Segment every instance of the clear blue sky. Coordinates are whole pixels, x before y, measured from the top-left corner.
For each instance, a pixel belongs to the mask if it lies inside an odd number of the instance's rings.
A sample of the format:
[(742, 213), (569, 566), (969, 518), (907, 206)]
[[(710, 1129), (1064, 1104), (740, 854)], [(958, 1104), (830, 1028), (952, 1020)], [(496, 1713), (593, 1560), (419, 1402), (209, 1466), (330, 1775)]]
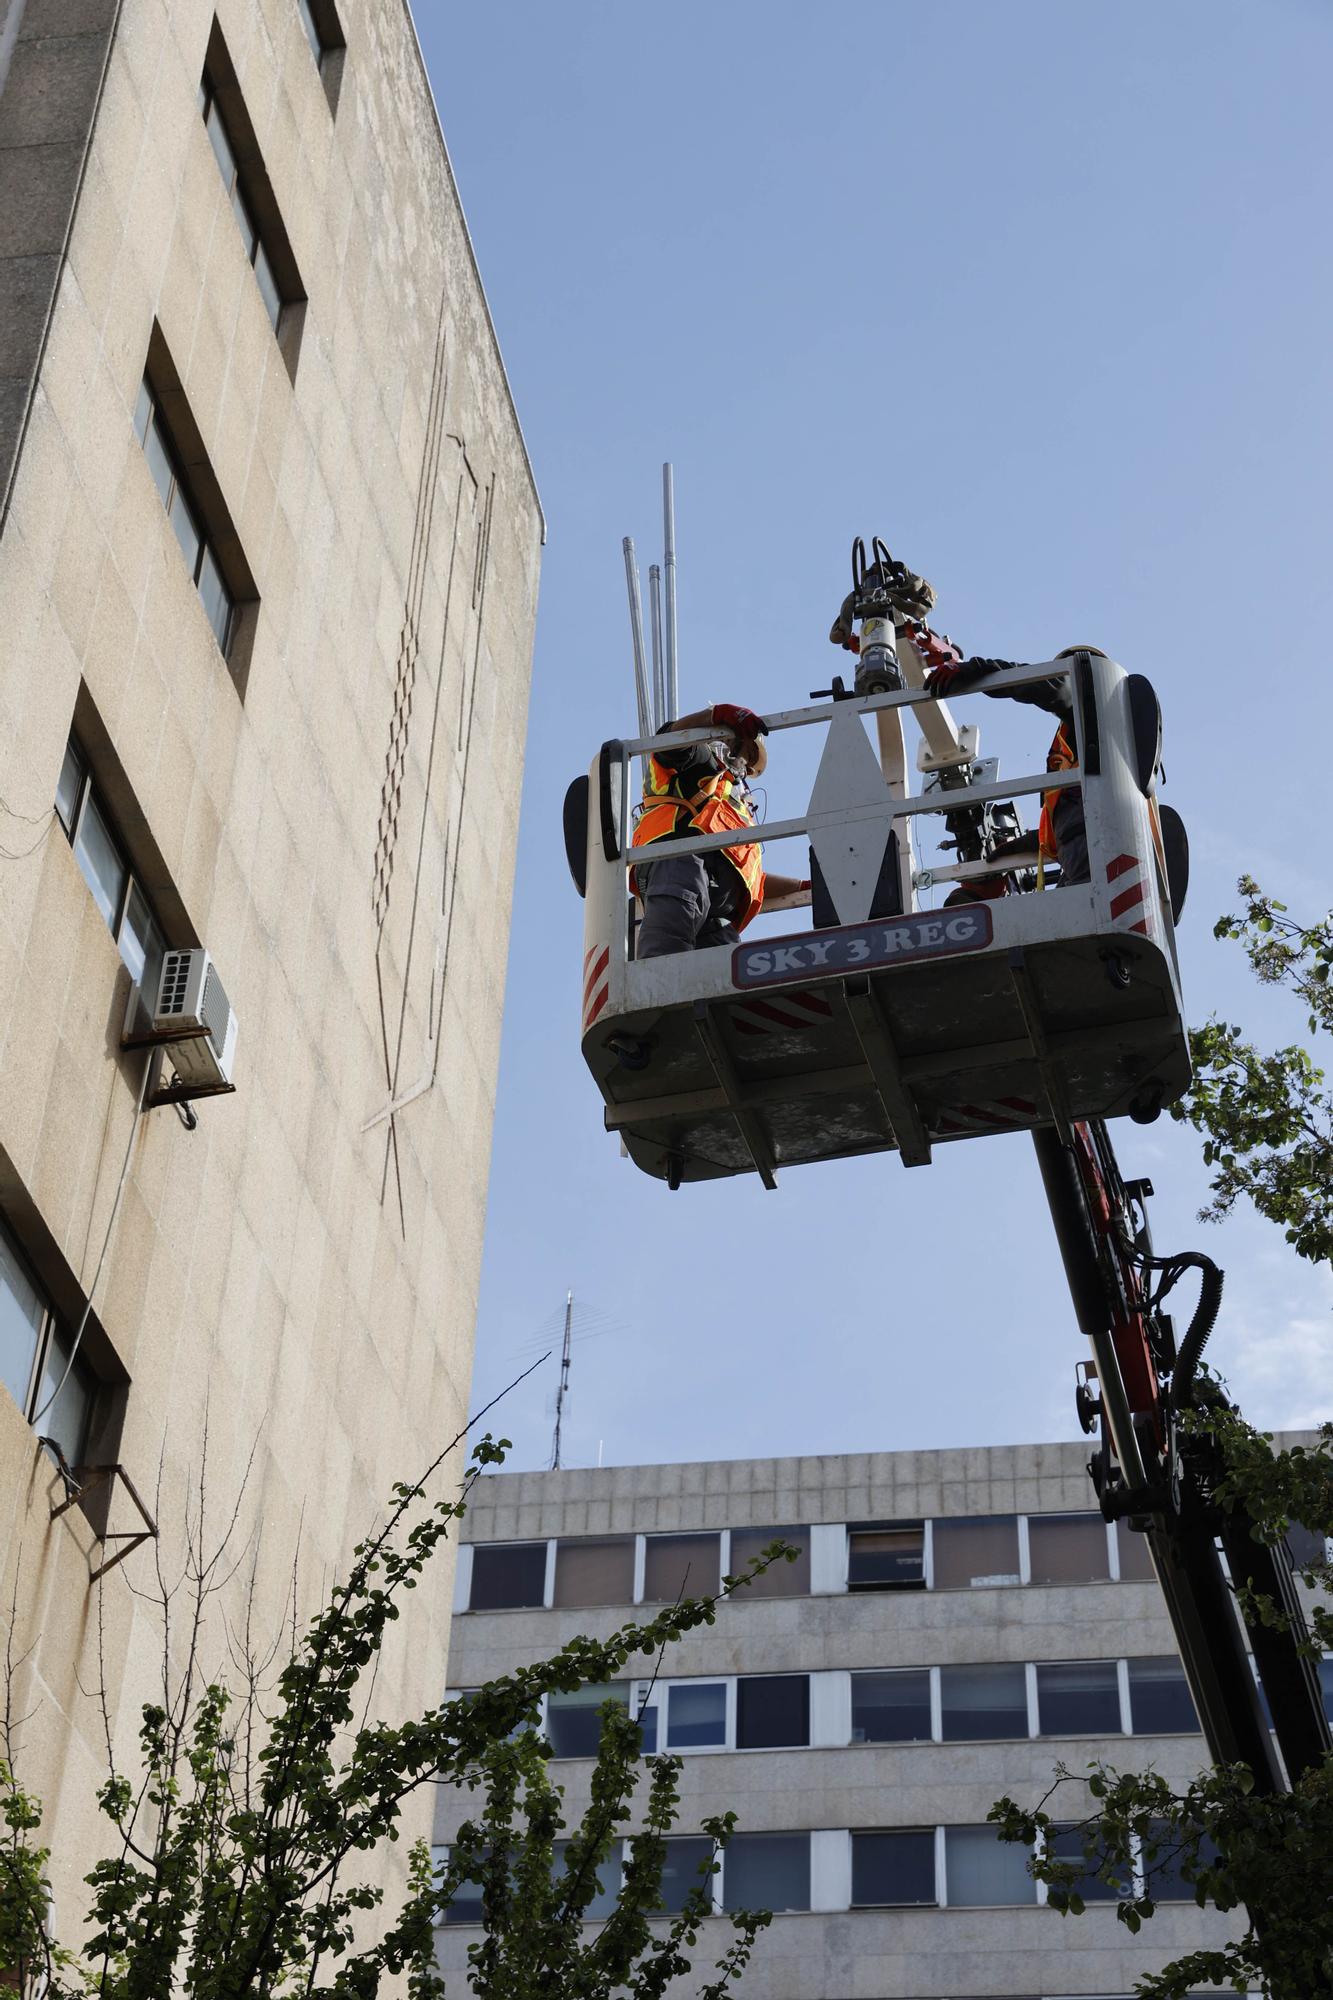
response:
[[(1296, 1038), (1302, 1023), (1252, 986), (1237, 950), (1210, 937), (1242, 866), (1302, 908), (1327, 907), (1333, 300), (1327, 246), (1333, 17), (1323, 0), (1136, 0), (1116, 8), (979, 0), (916, 4), (505, 4), (467, 9), (418, 0), (418, 22), (457, 176), (548, 516), (475, 1383), (477, 1401), (514, 1374), (572, 1286), (589, 1311), (575, 1360), (566, 1460), (620, 1462), (1071, 1437), (1073, 1365), (1081, 1356), (1027, 1140), (943, 1147), (932, 1167), (907, 1173), (892, 1156), (787, 1173), (774, 1195), (742, 1180), (669, 1193), (620, 1159), (577, 1048), (582, 909), (566, 873), (558, 822), (564, 786), (633, 715), (620, 537), (635, 534), (644, 568), (660, 546), (659, 464), (677, 466), (682, 700), (795, 706), (838, 666), (824, 635), (845, 583), (850, 536), (875, 533), (937, 583), (940, 623), (970, 650), (1031, 659), (1088, 641), (1155, 679), (1166, 711), (1167, 795), (1190, 825), (1195, 873), (1181, 940), (1191, 1017), (1217, 1009), (1271, 1038)], [(1155, 1177), (1158, 1248), (1204, 1247), (1228, 1266), (1228, 1298), (1213, 1351), (1255, 1419), (1280, 1424), (1330, 1413), (1333, 1337), (1328, 1274), (1295, 1265), (1278, 1232), (1248, 1216), (1209, 1230), (1193, 1220), (1206, 1188), (1196, 1140), (1167, 1122), (1116, 1130), (1125, 1171)], [(516, 1467), (546, 1461), (554, 1363), (505, 1404)], [(984, 749), (1034, 769), (1042, 718), (996, 703), (983, 717)], [(784, 738), (770, 768), (770, 813), (802, 810), (804, 786), (783, 793)]]

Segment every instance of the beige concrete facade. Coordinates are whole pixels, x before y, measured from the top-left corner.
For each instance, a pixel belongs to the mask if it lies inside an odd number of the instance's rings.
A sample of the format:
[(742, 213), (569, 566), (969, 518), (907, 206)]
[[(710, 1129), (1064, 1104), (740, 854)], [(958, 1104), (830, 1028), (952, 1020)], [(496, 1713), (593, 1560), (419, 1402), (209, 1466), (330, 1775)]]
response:
[[(638, 1599), (656, 1535), (799, 1530), (811, 1537), (810, 1582), (790, 1596), (737, 1599), (672, 1648), (660, 1671), (672, 1684), (809, 1674), (809, 1744), (787, 1748), (741, 1748), (733, 1696), (724, 1745), (683, 1750), (681, 1834), (710, 1814), (735, 1809), (742, 1833), (810, 1835), (810, 1907), (775, 1916), (738, 1991), (742, 2000), (1066, 2000), (1129, 1995), (1139, 1977), (1182, 1951), (1224, 1942), (1230, 1920), (1173, 1900), (1133, 1939), (1105, 1905), (1069, 1920), (1044, 1907), (974, 1906), (958, 1896), (945, 1849), (950, 1829), (979, 1828), (1002, 1793), (1037, 1803), (1059, 1761), (1078, 1772), (1096, 1758), (1186, 1781), (1206, 1760), (1199, 1733), (1149, 1733), (1132, 1694), (1122, 1697), (1125, 1732), (1072, 1735), (1048, 1729), (1038, 1673), (1042, 1663), (1115, 1662), (1122, 1690), (1131, 1687), (1128, 1661), (1176, 1654), (1158, 1585), (1128, 1573), (1144, 1562), (1121, 1530), (1106, 1542), (1104, 1580), (1039, 1582), (1041, 1518), (1077, 1514), (1097, 1534), (1084, 1446), (1067, 1444), (568, 1470), (487, 1476), (470, 1503), (448, 1668), (449, 1687), (462, 1690), (546, 1656), (580, 1632), (603, 1638), (634, 1616), (635, 1593), (607, 1606), (558, 1607), (558, 1552), (604, 1538), (631, 1540)], [(850, 1683), (862, 1672), (1007, 1664), (1025, 1667), (1033, 1732), (1013, 1740), (952, 1740), (937, 1716), (932, 1741), (853, 1741)], [(886, 1829), (938, 1830), (937, 1908), (852, 1907), (852, 1836)], [(848, 1527), (867, 1523), (912, 1525), (922, 1530), (924, 1587), (848, 1591)], [(942, 1523), (1000, 1517), (1011, 1523), (1018, 1563), (1011, 1580), (949, 1588), (940, 1583)], [(474, 1610), (471, 1566), (480, 1547), (548, 1542), (544, 1604)], [(589, 1803), (590, 1757), (558, 1755), (550, 1766), (573, 1824)], [(694, 1991), (731, 1931), (719, 1919), (708, 1922), (682, 1995)], [(447, 1973), (461, 1966), (476, 1930), (462, 1923), (440, 1930), (440, 1960)], [(434, 1839), (443, 1847), (476, 1801), (440, 1793)], [(1070, 1819), (1086, 1808), (1080, 1786), (1064, 1797)], [(723, 1572), (736, 1555), (725, 1539), (718, 1553)], [(654, 1691), (660, 1749), (665, 1701)]]
[[(89, 1294), (128, 1148), (125, 1195), (83, 1344), (99, 1380), (86, 1460), (122, 1462), (157, 1518), (164, 1571), (180, 1574), (187, 1514), (203, 1468), (218, 1532), (243, 1485), (237, 1550), (253, 1536), (258, 1626), (280, 1624), (298, 1542), (306, 1612), (399, 1479), (420, 1470), (460, 1425), (469, 1385), (543, 521), (405, 0), (316, 0), (311, 12), (330, 43), (321, 70), (294, 0), (0, 0), (0, 1218), (58, 1324), (75, 1326)], [(152, 1584), (151, 1544), (92, 1586), (89, 1571), (109, 1553), (80, 1507), (51, 1522), (64, 1490), (19, 1401), (0, 1390), (0, 1604), (12, 1604), (19, 1770), (47, 1805), (58, 1919), (81, 1909), (80, 1877), (101, 1847), (92, 1794), (106, 1771), (96, 1687), (100, 1625), (113, 1740), (125, 1765), (161, 1658), (157, 1619), (130, 1589)], [(117, 841), (170, 946), (206, 945), (240, 1020), (235, 1094), (201, 1102), (194, 1132), (167, 1106), (135, 1116), (145, 1057), (119, 1047), (130, 978), (52, 804), (72, 728)], [(177, 466), (237, 605), (223, 656), (134, 425), (145, 370), (172, 431)], [(450, 1581), (444, 1571), (397, 1631), (377, 1684), (381, 1713), (414, 1713), (438, 1696)], [(276, 335), (200, 109), (205, 68), (227, 113), (247, 202), (287, 298)], [(226, 1662), (219, 1604), (204, 1645), (209, 1670)], [(110, 1527), (135, 1525), (117, 1492)], [(248, 1563), (224, 1607), (238, 1615)]]

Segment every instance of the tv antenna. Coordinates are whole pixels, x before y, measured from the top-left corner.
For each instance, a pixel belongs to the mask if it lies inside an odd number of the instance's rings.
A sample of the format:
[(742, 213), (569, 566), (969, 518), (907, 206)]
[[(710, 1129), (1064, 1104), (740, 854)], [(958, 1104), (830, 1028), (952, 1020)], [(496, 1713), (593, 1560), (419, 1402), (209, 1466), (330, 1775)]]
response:
[(565, 1400), (568, 1391), (572, 1357), (573, 1307), (573, 1293), (571, 1288), (566, 1295), (559, 1381), (556, 1398), (554, 1435), (550, 1465), (551, 1470), (561, 1470), (562, 1426)]

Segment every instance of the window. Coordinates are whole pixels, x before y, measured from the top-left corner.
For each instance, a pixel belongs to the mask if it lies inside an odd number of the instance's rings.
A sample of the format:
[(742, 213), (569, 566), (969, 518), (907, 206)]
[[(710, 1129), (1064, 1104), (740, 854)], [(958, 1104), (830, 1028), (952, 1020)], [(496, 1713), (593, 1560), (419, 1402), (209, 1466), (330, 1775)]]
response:
[(1014, 1516), (990, 1516), (936, 1520), (933, 1524), (933, 1582), (936, 1589), (977, 1587), (999, 1584), (1015, 1584), (1021, 1581), (1017, 1521)]
[(1132, 1530), (1123, 1520), (1116, 1523), (1116, 1532), (1120, 1580), (1137, 1580), (1153, 1582), (1156, 1578), (1146, 1535)]
[(667, 1749), (722, 1747), (726, 1744), (726, 1682), (693, 1681), (672, 1684), (667, 1691)]
[(720, 1544), (718, 1534), (650, 1536), (646, 1538), (644, 1602), (673, 1602), (682, 1596), (695, 1599), (716, 1594), (720, 1586)]
[(133, 982), (142, 989), (149, 1009), (155, 1006), (165, 940), (145, 892), (129, 868), (107, 810), (89, 776), (87, 762), (76, 738), (70, 737), (57, 786), (55, 807), (86, 883), (114, 938)]
[(1077, 1827), (1056, 1828), (1050, 1837), (1049, 1850), (1054, 1858), (1062, 1862), (1078, 1864), (1079, 1875), (1069, 1887), (1087, 1904), (1098, 1902), (1113, 1902), (1133, 1894), (1133, 1878), (1117, 1883), (1108, 1883), (1100, 1878), (1101, 1859), (1095, 1852), (1091, 1861), (1085, 1859), (1083, 1834)]
[(906, 1742), (931, 1740), (930, 1669), (913, 1669), (904, 1671), (853, 1673), (851, 1677), (851, 1742)]
[(1331, 1724), (1333, 1724), (1333, 1659), (1324, 1658), (1317, 1663), (1319, 1679), (1322, 1691), (1325, 1713)]
[(1029, 1517), (1028, 1527), (1031, 1565), (1030, 1579), (1033, 1584), (1057, 1584), (1107, 1580), (1110, 1575), (1106, 1526), (1099, 1512)]
[(989, 1826), (964, 1826), (945, 1829), (946, 1898), (950, 1906), (971, 1907), (1036, 1904), (1036, 1885), (1027, 1867), (1027, 1850), (1019, 1845), (1000, 1842), (996, 1830)]
[(141, 383), (134, 425), (189, 571), (220, 649), (226, 655), (232, 632), (235, 602), (225, 583), (215, 549), (200, 523), (198, 512), (183, 484), (177, 457), (166, 435), (159, 403), (146, 376)]
[[(473, 1878), (459, 1884), (442, 1914), (443, 1923), (450, 1926), (481, 1923), (483, 1915), (483, 1886), (480, 1880)], [(438, 1872), (443, 1873), (448, 1864), (449, 1848), (432, 1848), (432, 1856), (438, 1856)], [(479, 1869), (485, 1866), (490, 1855), (483, 1851), (478, 1863)]]
[(1327, 1546), (1324, 1536), (1315, 1532), (1296, 1522), (1290, 1522), (1288, 1526), (1285, 1541), (1295, 1568), (1299, 1570), (1324, 1564), (1327, 1556)]
[(71, 1468), (82, 1464), (98, 1386), (96, 1375), (81, 1351), (69, 1368), (73, 1336), (59, 1324), (7, 1227), (0, 1221), (0, 1380), (29, 1422), (39, 1422), (41, 1434), (55, 1441)]
[(919, 1521), (907, 1523), (859, 1524), (848, 1528), (848, 1591), (875, 1591), (924, 1587), (924, 1524)]
[(810, 1691), (808, 1674), (740, 1677), (737, 1683), (736, 1748), (806, 1747), (809, 1742)]
[(746, 1910), (808, 1911), (810, 1907), (810, 1846), (808, 1833), (780, 1834), (736, 1834), (724, 1852), (722, 1878), (724, 1910), (731, 1912)]
[(1132, 1729), (1136, 1735), (1190, 1733), (1198, 1732), (1197, 1716), (1181, 1663), (1175, 1655), (1134, 1658), (1127, 1661)]
[(1039, 1663), (1036, 1668), (1040, 1735), (1101, 1735), (1121, 1732), (1121, 1720), (1117, 1669), (1114, 1661), (1105, 1662)]
[[(582, 1921), (601, 1921), (610, 1916), (616, 1905), (621, 1881), (622, 1843), (616, 1840), (596, 1871), (594, 1895), (582, 1910)], [(568, 1894), (575, 1885), (564, 1881), (570, 1842), (557, 1840), (554, 1844), (553, 1861), (553, 1880)]]
[(601, 1708), (610, 1701), (628, 1709), (629, 1683), (624, 1681), (604, 1685), (588, 1686), (569, 1692), (553, 1691), (547, 1698), (546, 1736), (553, 1756), (559, 1758), (597, 1756), (601, 1732)]
[(640, 1755), (647, 1756), (656, 1754), (658, 1739), (658, 1704), (650, 1695), (650, 1683), (642, 1683), (635, 1690), (635, 1716), (641, 1731)]
[(937, 1902), (935, 1875), (935, 1837), (933, 1829), (896, 1829), (852, 1834), (852, 1907), (931, 1905)]
[(561, 1540), (557, 1546), (553, 1603), (558, 1607), (581, 1607), (632, 1603), (633, 1597), (634, 1561), (635, 1546), (633, 1536), (601, 1540)]
[(332, 0), (296, 0), (298, 16), (322, 79), (331, 110), (336, 111), (345, 49), (344, 38)]
[(528, 1544), (474, 1545), (469, 1609), (488, 1610), (542, 1607), (545, 1596), (546, 1542)]
[(666, 1913), (674, 1915), (681, 1912), (689, 1895), (703, 1883), (707, 1885), (706, 1892), (711, 1903), (712, 1896), (710, 1876), (702, 1871), (711, 1869), (713, 1861), (713, 1843), (708, 1837), (691, 1836), (667, 1838), (664, 1843), (666, 1852), (661, 1881), (661, 1893)]
[[(1145, 1894), (1156, 1902), (1175, 1901), (1196, 1902), (1196, 1889), (1183, 1875), (1177, 1837), (1166, 1822), (1153, 1822), (1141, 1842), (1140, 1862)], [(1205, 1834), (1200, 1843), (1199, 1865), (1207, 1865), (1217, 1859), (1217, 1849)]]
[(810, 1587), (810, 1531), (808, 1526), (735, 1530), (731, 1532), (730, 1565), (732, 1573), (739, 1574), (774, 1541), (781, 1541), (799, 1549), (800, 1553), (795, 1563), (780, 1558), (761, 1575), (736, 1594), (733, 1601), (743, 1603), (748, 1599), (809, 1594)]
[(267, 315), (276, 333), (285, 301), (270, 256), (261, 237), (250, 200), (243, 188), (241, 170), (215, 90), (206, 74), (199, 85), (199, 103), (210, 142), (248, 260), (252, 266)]
[(942, 1732), (944, 1741), (1026, 1738), (1029, 1734), (1025, 1667), (1021, 1664), (943, 1667), (940, 1671)]

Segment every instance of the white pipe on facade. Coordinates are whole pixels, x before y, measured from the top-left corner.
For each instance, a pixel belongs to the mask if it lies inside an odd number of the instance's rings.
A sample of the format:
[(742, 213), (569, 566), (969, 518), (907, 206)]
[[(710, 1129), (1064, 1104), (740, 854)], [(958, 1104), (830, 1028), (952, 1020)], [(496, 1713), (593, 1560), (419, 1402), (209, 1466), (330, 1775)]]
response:
[(657, 733), (650, 702), (644, 642), (640, 582), (633, 539), (628, 536), (622, 538), (630, 616), (637, 711), (641, 736)]
[(668, 462), (663, 465), (664, 564), (665, 580), (665, 663), (667, 715), (673, 718), (681, 714), (678, 672), (675, 520), (673, 466)]
[(649, 568), (650, 629), (652, 660), (652, 679), (656, 728), (660, 732), (668, 719), (675, 719), (668, 716), (665, 665), (663, 654), (662, 587), (662, 575), (660, 565), (654, 564)]

